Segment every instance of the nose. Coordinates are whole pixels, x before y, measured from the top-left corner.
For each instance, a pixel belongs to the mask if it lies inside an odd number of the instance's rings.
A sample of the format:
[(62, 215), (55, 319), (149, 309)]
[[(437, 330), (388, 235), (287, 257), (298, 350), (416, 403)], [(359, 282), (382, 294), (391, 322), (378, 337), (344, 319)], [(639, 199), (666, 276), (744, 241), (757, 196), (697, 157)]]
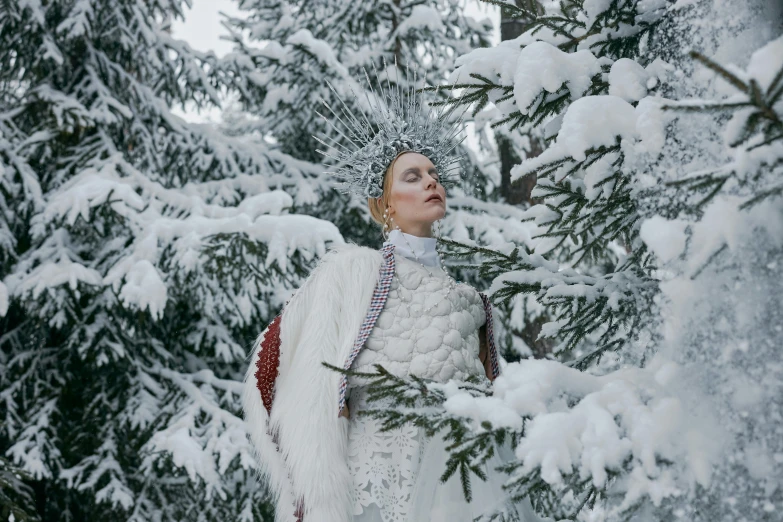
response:
[(425, 179), (425, 188), (428, 189), (431, 187), (435, 187), (437, 185), (437, 181), (433, 176), (428, 174), (424, 179)]

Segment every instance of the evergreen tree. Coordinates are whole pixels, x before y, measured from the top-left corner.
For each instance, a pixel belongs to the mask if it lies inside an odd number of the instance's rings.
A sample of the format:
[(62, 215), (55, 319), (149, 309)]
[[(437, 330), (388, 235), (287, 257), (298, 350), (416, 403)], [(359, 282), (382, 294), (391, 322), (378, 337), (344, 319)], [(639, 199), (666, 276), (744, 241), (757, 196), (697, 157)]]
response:
[[(264, 494), (255, 481), (253, 452), (246, 438), (238, 397), (248, 347), (260, 330), (271, 320), (329, 243), (343, 241), (335, 226), (314, 218), (290, 213), (295, 179), (312, 175), (309, 165), (295, 162), (250, 137), (229, 138), (206, 126), (188, 124), (170, 113), (169, 107), (194, 102), (201, 107), (216, 104), (223, 80), (213, 55), (199, 53), (171, 37), (166, 23), (183, 15), (183, 0), (58, 0), (47, 2), (0, 2), (0, 264), (2, 268), (0, 342), (0, 451), (32, 479), (42, 520), (121, 520), (126, 521), (261, 520), (269, 513)], [(25, 497), (24, 488), (15, 483), (11, 486)]]
[[(579, 359), (575, 364), (582, 369), (600, 360), (604, 353), (618, 350), (643, 327), (638, 311), (649, 307), (655, 285), (650, 276), (655, 267), (638, 235), (640, 216), (636, 200), (631, 197), (631, 177), (637, 165), (627, 165), (621, 139), (624, 129), (616, 128), (622, 117), (611, 120), (616, 111), (632, 112), (640, 99), (656, 92), (661, 65), (644, 52), (643, 44), (653, 38), (665, 12), (664, 4), (629, 1), (601, 3), (566, 2), (559, 6), (549, 5), (543, 14), (534, 1), (520, 7), (503, 4), (531, 23), (527, 31), (516, 39), (503, 42), (497, 49), (475, 51), (459, 60), (457, 88), (467, 89), (459, 103), (476, 103), (475, 112), (491, 103), (501, 114), (494, 125), (505, 125), (522, 133), (539, 128), (552, 145), (538, 157), (529, 159), (513, 169), (514, 179), (533, 174), (539, 179), (532, 195), (544, 203), (531, 207), (526, 215), (538, 225), (535, 253), (572, 268), (571, 279), (558, 276), (554, 288), (524, 274), (542, 266), (523, 252), (514, 254), (482, 252), (488, 257), (481, 270), (501, 287), (495, 293), (496, 300), (505, 301), (521, 293), (536, 293), (551, 319), (543, 328), (540, 335), (560, 340), (556, 350), (560, 357)], [(572, 143), (554, 139), (569, 123), (584, 131)], [(538, 74), (542, 62), (549, 64), (551, 74)], [(551, 279), (545, 268), (538, 272), (541, 278)], [(599, 113), (605, 120), (586, 121)]]
[(36, 512), (32, 489), (24, 481), (32, 478), (23, 471), (4, 458), (0, 456), (0, 516), (3, 520), (25, 522), (36, 522), (40, 520)]
[[(555, 361), (524, 361), (507, 365), (494, 387), (468, 383), (457, 387), (394, 377), (379, 368), (372, 386), (376, 398), (394, 396), (400, 409), (367, 411), (390, 427), (411, 421), (453, 442), (444, 478), (458, 472), (469, 497), (471, 480), (481, 480), (480, 466), (510, 440), (516, 457), (506, 462), (508, 506), (486, 515), (483, 520), (516, 520), (512, 502), (528, 496), (538, 513), (560, 519), (630, 520), (635, 518), (708, 520), (767, 519), (783, 507), (783, 494), (774, 487), (781, 468), (770, 464), (781, 451), (778, 409), (782, 371), (773, 348), (780, 343), (780, 299), (780, 252), (783, 93), (783, 42), (778, 8), (760, 2), (732, 12), (734, 27), (724, 30), (728, 12), (710, 12), (711, 4), (618, 0), (574, 2), (547, 3), (545, 13), (524, 12), (534, 25), (517, 39), (458, 58), (459, 89), (467, 90), (452, 103), (476, 103), (499, 112), (498, 124), (539, 130), (548, 137), (548, 149), (514, 168), (514, 177), (535, 173), (539, 179), (532, 195), (544, 201), (525, 212), (539, 227), (534, 247), (506, 250), (451, 244), (464, 257), (483, 256), (479, 272), (494, 279), (491, 295), (502, 303), (521, 293), (532, 295), (552, 320), (543, 326), (542, 335), (557, 340), (566, 365)], [(735, 34), (693, 57), (715, 74), (682, 74), (695, 70), (689, 57), (676, 54), (689, 42), (705, 43), (702, 30)], [(732, 45), (741, 50), (765, 44), (751, 56), (747, 67), (721, 65), (709, 57), (720, 44), (725, 55)]]

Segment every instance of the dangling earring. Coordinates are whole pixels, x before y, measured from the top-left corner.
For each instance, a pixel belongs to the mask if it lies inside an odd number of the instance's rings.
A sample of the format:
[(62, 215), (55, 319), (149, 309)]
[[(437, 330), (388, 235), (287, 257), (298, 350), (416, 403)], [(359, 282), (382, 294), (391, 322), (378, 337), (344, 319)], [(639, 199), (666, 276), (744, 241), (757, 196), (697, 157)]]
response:
[(384, 211), (383, 215), (383, 219), (384, 223), (383, 224), (382, 235), (384, 239), (384, 240), (388, 239), (389, 229), (389, 225), (388, 221), (389, 217), (388, 212), (388, 206)]

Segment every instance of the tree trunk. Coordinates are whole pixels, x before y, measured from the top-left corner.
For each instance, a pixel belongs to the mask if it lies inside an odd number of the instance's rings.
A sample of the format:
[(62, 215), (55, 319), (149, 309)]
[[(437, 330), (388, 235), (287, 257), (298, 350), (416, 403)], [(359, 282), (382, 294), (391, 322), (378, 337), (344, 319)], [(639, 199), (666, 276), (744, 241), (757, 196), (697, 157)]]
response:
[[(515, 153), (512, 141), (502, 134), (498, 133), (496, 138), (501, 166), (501, 194), (506, 203), (516, 205), (525, 203), (529, 205), (534, 203), (531, 199), (531, 192), (536, 182), (535, 174), (526, 175), (512, 183), (510, 170), (523, 159)], [(520, 16), (518, 11), (505, 8), (501, 8), (501, 40), (510, 40), (518, 37), (529, 28), (536, 15), (543, 13), (543, 9), (536, 0), (516, 0), (516, 5), (525, 10), (528, 16)], [(536, 137), (530, 136), (530, 150), (526, 151), (526, 157), (535, 157), (543, 151), (542, 145)]]
[[(504, 133), (497, 133), (496, 137), (501, 166), (501, 195), (509, 205), (532, 205), (538, 203), (531, 198), (531, 192), (537, 180), (536, 174), (529, 174), (511, 182), (511, 169), (522, 161), (515, 151), (512, 141)], [(527, 16), (520, 16), (519, 11), (501, 7), (501, 39), (505, 41), (517, 38), (529, 28), (537, 15), (543, 14), (543, 9), (537, 0), (515, 0), (517, 6), (525, 10)], [(521, 330), (516, 330), (511, 333), (521, 338), (532, 350), (534, 358), (546, 358), (552, 351), (553, 341), (549, 339), (538, 339), (543, 324), (549, 320), (544, 317), (539, 317), (531, 321), (528, 317)], [(538, 156), (543, 150), (543, 143), (535, 136), (529, 135), (529, 149), (525, 151), (527, 158)]]

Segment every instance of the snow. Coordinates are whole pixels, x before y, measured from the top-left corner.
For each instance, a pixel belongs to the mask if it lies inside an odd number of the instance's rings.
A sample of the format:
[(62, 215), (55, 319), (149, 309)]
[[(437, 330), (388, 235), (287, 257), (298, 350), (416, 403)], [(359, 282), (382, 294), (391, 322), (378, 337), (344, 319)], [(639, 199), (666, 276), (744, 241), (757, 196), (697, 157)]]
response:
[[(484, 79), (469, 80), (469, 73), (479, 74), (498, 86), (487, 93), (491, 106), (481, 117), (482, 124), (511, 116), (516, 111), (538, 117), (514, 132), (536, 132), (554, 138), (542, 154), (512, 168), (512, 180), (534, 172), (539, 178), (533, 197), (546, 197), (546, 205), (534, 205), (522, 216), (537, 225), (528, 244), (536, 255), (524, 253), (503, 268), (483, 266), (497, 274), (488, 292), (498, 297), (525, 295), (548, 312), (539, 335), (559, 339), (576, 328), (592, 329), (568, 361), (576, 365), (608, 325), (625, 317), (639, 323), (619, 325), (616, 338), (622, 347), (583, 373), (555, 361), (522, 361), (506, 365), (490, 396), (449, 384), (438, 387), (447, 397), (443, 408), (454, 418), (465, 420), (476, 435), (492, 427), (517, 432), (516, 467), (509, 482), (518, 492), (556, 503), (553, 513), (585, 491), (568, 489), (582, 479), (599, 488), (610, 487), (607, 499), (579, 514), (582, 520), (647, 519), (759, 519), (780, 509), (780, 403), (783, 366), (779, 364), (781, 324), (780, 254), (783, 247), (783, 212), (780, 205), (782, 140), (759, 122), (780, 119), (759, 105), (783, 63), (783, 40), (768, 7), (730, 5), (656, 0), (634, 3), (640, 22), (653, 23), (665, 15), (676, 30), (658, 38), (678, 37), (683, 48), (696, 47), (746, 82), (754, 78), (761, 89), (754, 97), (697, 66), (668, 46), (643, 38), (639, 56), (596, 58), (602, 37), (624, 38), (639, 33), (641, 25), (600, 26), (600, 15), (616, 2), (588, 0), (577, 17), (597, 33), (588, 35), (575, 28), (576, 50), (567, 54), (556, 47), (568, 40), (547, 30), (535, 31), (492, 49), (475, 50), (459, 59), (453, 78), (485, 86)], [(604, 265), (572, 264), (583, 245), (609, 238), (610, 230), (623, 230), (608, 241)], [(679, 106), (691, 109), (720, 102), (732, 103), (722, 115), (669, 110)], [(541, 116), (543, 106), (564, 86), (570, 91), (561, 108)], [(588, 325), (583, 311), (593, 306), (607, 312)], [(553, 494), (524, 489), (539, 479), (550, 485)], [(591, 76), (608, 71), (593, 88), (601, 92), (586, 94)], [(703, 180), (701, 190), (669, 183)], [(547, 14), (559, 14), (560, 3), (546, 2)], [(513, 103), (499, 100), (512, 89)], [(619, 147), (603, 156), (600, 147)], [(701, 202), (714, 186), (718, 194)], [(557, 345), (551, 357), (560, 358)]]
[[(781, 9), (724, 2), (646, 0), (636, 3), (636, 24), (600, 25), (613, 0), (584, 0), (573, 38), (546, 28), (488, 48), (470, 49), (459, 37), (478, 25), (433, 5), (412, 5), (393, 33), (387, 23), (362, 36), (344, 31), (367, 6), (359, 3), (324, 29), (329, 3), (315, 1), (312, 13), (251, 6), (258, 18), (232, 25), (232, 38), (248, 34), (257, 46), (238, 47), (221, 62), (174, 39), (140, 2), (132, 20), (104, 19), (89, 0), (72, 1), (59, 27), (39, 1), (23, 0), (13, 8), (26, 7), (25, 28), (40, 45), (34, 54), (55, 72), (44, 82), (27, 63), (32, 88), (5, 83), (5, 99), (35, 99), (37, 103), (3, 108), (0, 118), (0, 246), (10, 268), (0, 284), (0, 314), (8, 325), (0, 360), (6, 455), (37, 480), (57, 480), (119, 510), (133, 511), (132, 520), (169, 520), (166, 509), (200, 513), (204, 519), (224, 519), (226, 511), (250, 521), (266, 499), (252, 481), (256, 465), (237, 402), (249, 333), (274, 315), (329, 245), (347, 240), (332, 221), (366, 239), (365, 202), (333, 199), (329, 183), (300, 142), (312, 133), (310, 106), (327, 93), (326, 79), (343, 95), (363, 92), (356, 72), (387, 54), (394, 37), (405, 34), (404, 58), (425, 67), (428, 81), (478, 82), (471, 73), (497, 84), (476, 123), (483, 128), (517, 111), (533, 116), (544, 103), (563, 102), (559, 109), (514, 131), (514, 140), (531, 131), (551, 138), (544, 153), (512, 168), (512, 180), (535, 171), (547, 204), (523, 208), (454, 192), (443, 224), (450, 238), (519, 257), (492, 267), (491, 295), (522, 285), (529, 291), (498, 308), (497, 336), (512, 353), (532, 354), (518, 333), (532, 319), (542, 335), (554, 337), (551, 359), (506, 363), (489, 396), (448, 383), (431, 386), (445, 395), (444, 413), (465, 421), (476, 434), (503, 427), (517, 434), (515, 480), (543, 480), (560, 506), (576, 498), (567, 488), (582, 481), (604, 491), (596, 506), (580, 513), (581, 520), (759, 519), (781, 511), (783, 367), (780, 363), (783, 221), (779, 194), (748, 206), (759, 193), (780, 191), (783, 144), (747, 124), (765, 120), (745, 93), (700, 65), (692, 72), (680, 52), (692, 46), (717, 60), (744, 81), (755, 80), (763, 97), (783, 64), (783, 38), (767, 14)], [(241, 91), (240, 106), (250, 114), (217, 128), (190, 124), (169, 112), (171, 103), (216, 103), (225, 88)], [(77, 456), (62, 457), (61, 443), (74, 435), (62, 420), (63, 397), (89, 395), (86, 407), (67, 412), (100, 442)], [(630, 37), (665, 15), (674, 32), (643, 39), (633, 59), (601, 54), (600, 39)], [(709, 175), (726, 177), (718, 196), (696, 209), (686, 205), (693, 192), (666, 184)], [(693, 108), (717, 100), (746, 105), (721, 117), (663, 110), (663, 106)], [(569, 366), (606, 339), (620, 341), (622, 347), (583, 371)], [(575, 252), (591, 241), (604, 242), (615, 225), (622, 230), (601, 246), (600, 260), (575, 263)], [(564, 353), (562, 338), (577, 325), (592, 329), (573, 352)], [(134, 50), (131, 67), (119, 67), (110, 49)], [(500, 182), (498, 167), (476, 164), (489, 178), (488, 191)], [(544, 237), (552, 226), (557, 233), (564, 212), (571, 212), (565, 237)], [(589, 306), (603, 309), (595, 324), (577, 323)], [(63, 69), (76, 48), (86, 63)], [(170, 495), (171, 482), (200, 495)], [(175, 2), (157, 13), (165, 19), (183, 7)], [(620, 149), (602, 157), (588, 150), (618, 145)], [(128, 468), (126, 451), (141, 458), (141, 467)], [(562, 3), (546, 1), (547, 13), (558, 14)], [(783, 111), (783, 96), (771, 110)]]
[(33, 298), (37, 298), (48, 288), (67, 284), (69, 288), (74, 289), (81, 283), (89, 285), (100, 285), (101, 277), (97, 271), (81, 264), (72, 262), (67, 259), (62, 259), (57, 263), (47, 262), (37, 267), (28, 275), (24, 278), (18, 286), (14, 284), (17, 280), (11, 276), (5, 281), (20, 295), (30, 293)]
[(330, 66), (337, 62), (334, 52), (326, 42), (316, 39), (309, 30), (301, 29), (293, 34), (288, 38), (286, 43), (290, 45), (300, 45), (307, 48), (311, 52), (317, 56), (325, 65)]
[(565, 158), (572, 158), (576, 161), (585, 161), (587, 149), (614, 146), (619, 136), (637, 137), (636, 124), (637, 119), (635, 108), (623, 99), (616, 96), (606, 95), (602, 96), (591, 96), (577, 100), (571, 104), (565, 114), (555, 143), (547, 149), (538, 157), (512, 168), (512, 182), (542, 165)]
[(754, 52), (751, 57), (746, 69), (747, 76), (756, 80), (760, 88), (764, 90), (768, 89), (777, 73), (783, 65), (783, 35), (777, 39), (773, 40)]
[(592, 76), (600, 72), (600, 62), (591, 52), (584, 50), (573, 53), (567, 53), (546, 42), (536, 42), (523, 48), (519, 54), (513, 79), (514, 83), (514, 96), (518, 109), (524, 113), (530, 112), (532, 105), (542, 90), (551, 93), (555, 93), (565, 84), (570, 94), (572, 101), (581, 98), (589, 86)]
[(645, 152), (651, 155), (656, 155), (662, 151), (665, 143), (666, 135), (666, 125), (674, 119), (675, 115), (670, 112), (666, 112), (662, 110), (662, 106), (667, 101), (657, 97), (649, 96), (642, 99), (637, 105), (635, 110), (636, 116), (636, 130), (641, 141), (634, 146), (638, 152)]
[(532, 224), (521, 221), (523, 211), (515, 207), (481, 200), (466, 196), (450, 196), (447, 200), (448, 209), (443, 226), (449, 230), (448, 234), (449, 238), (469, 244), (481, 244), (500, 251), (511, 251), (515, 245), (528, 245), (533, 246), (535, 242), (532, 236), (535, 228)]
[(88, 0), (77, 0), (67, 18), (56, 28), (56, 32), (69, 39), (74, 39), (83, 36), (89, 36), (91, 27), (90, 19), (93, 15), (92, 1)]
[(704, 473), (704, 463), (710, 461), (720, 449), (711, 439), (715, 434), (700, 430), (705, 426), (713, 426), (714, 419), (704, 419), (705, 412), (699, 412), (699, 423), (694, 423), (693, 405), (683, 403), (671, 387), (671, 382), (684, 379), (683, 369), (671, 363), (658, 360), (645, 369), (630, 368), (603, 376), (590, 375), (553, 361), (528, 360), (506, 365), (494, 384), (492, 397), (477, 397), (449, 385), (439, 387), (448, 397), (444, 407), (448, 412), (470, 419), (476, 427), (487, 421), (496, 426), (522, 431), (521, 418), (529, 419), (515, 451), (522, 464), (521, 475), (538, 469), (543, 480), (554, 487), (563, 485), (565, 475), (575, 474), (582, 479), (590, 479), (597, 489), (605, 487), (610, 473), (626, 469), (628, 473), (624, 486), (626, 498), (620, 509), (648, 496), (657, 506), (666, 496), (677, 495), (683, 486), (676, 474), (668, 472), (666, 462), (685, 463), (694, 478), (703, 486), (709, 485), (709, 473)]
[(5, 316), (8, 310), (9, 300), (8, 287), (2, 282), (0, 282), (0, 317)]
[[(207, 499), (216, 494), (225, 497), (226, 493), (221, 487), (220, 475), (225, 473), (230, 463), (237, 459), (246, 464), (253, 461), (251, 448), (242, 419), (218, 406), (215, 401), (214, 390), (224, 388), (238, 396), (240, 392), (240, 382), (217, 379), (211, 371), (202, 371), (187, 376), (164, 368), (156, 370), (160, 377), (170, 381), (186, 393), (191, 402), (177, 411), (174, 419), (163, 429), (155, 433), (148, 443), (150, 452), (164, 451), (170, 455), (175, 465), (184, 469), (192, 481), (203, 480), (206, 486)], [(205, 431), (208, 436), (206, 444), (193, 437), (193, 432)], [(153, 460), (146, 456), (143, 466), (148, 467), (152, 465)], [(202, 424), (201, 415), (210, 416), (210, 422)]]
[(635, 102), (640, 100), (647, 95), (647, 83), (650, 77), (648, 72), (638, 63), (630, 59), (622, 58), (612, 64), (609, 75), (609, 94), (613, 96), (617, 96), (629, 102)]
[(119, 298), (128, 308), (137, 307), (141, 310), (148, 309), (153, 318), (161, 319), (167, 300), (167, 290), (159, 272), (150, 261), (143, 259), (132, 264), (124, 276), (125, 281), (119, 292)]
[(431, 31), (445, 31), (445, 27), (440, 14), (437, 9), (431, 6), (423, 5), (415, 5), (411, 10), (409, 15), (399, 23), (396, 30), (398, 34), (402, 36), (412, 31), (417, 31), (425, 29)]
[(678, 10), (695, 4), (699, 1), (697, 0), (677, 0), (674, 4), (669, 7), (669, 9), (674, 10)]
[(620, 98), (611, 96), (593, 96), (576, 101), (571, 104), (564, 117), (556, 143), (555, 148), (578, 161), (583, 161), (586, 157), (585, 151), (589, 149), (613, 145), (616, 141), (618, 136), (634, 136), (636, 132), (635, 126), (636, 120), (634, 107)]
[[(779, 303), (775, 296), (780, 295), (778, 267), (774, 262), (763, 266), (764, 250), (778, 251), (783, 246), (780, 208), (770, 203), (757, 206), (751, 212), (738, 212), (736, 198), (719, 198), (705, 212), (702, 219), (692, 225), (691, 239), (683, 253), (679, 275), (668, 278), (660, 285), (668, 305), (664, 311), (665, 322), (662, 329), (666, 341), (661, 356), (689, 362), (689, 391), (700, 390), (702, 405), (721, 411), (722, 427), (710, 435), (718, 434), (729, 455), (738, 455), (748, 474), (750, 483), (738, 476), (735, 468), (731, 479), (726, 474), (735, 461), (708, 455), (702, 456), (701, 475), (721, 474), (728, 479), (715, 483), (719, 491), (736, 493), (737, 487), (748, 488), (746, 494), (730, 508), (735, 514), (757, 483), (762, 489), (781, 472), (773, 463), (775, 449), (781, 446), (772, 420), (761, 421), (770, 404), (780, 400), (782, 367), (774, 360), (775, 338), (780, 336), (769, 323), (771, 317), (779, 316)], [(753, 426), (754, 436), (748, 439), (744, 436), (745, 424)], [(715, 257), (726, 245), (723, 256)], [(743, 486), (728, 486), (736, 481)]]
[[(638, 153), (656, 153), (662, 149), (665, 139), (665, 125), (675, 117), (661, 110), (664, 100), (649, 96), (642, 99), (635, 107), (620, 97), (611, 95), (596, 95), (580, 99), (570, 104), (560, 123), (554, 143), (540, 155), (513, 167), (511, 172), (512, 182), (544, 165), (565, 159), (577, 162), (586, 161), (588, 150), (615, 146), (621, 137), (626, 145), (633, 144)], [(601, 165), (593, 165), (586, 171), (592, 175), (591, 186), (612, 171), (605, 168), (603, 174), (599, 173)], [(626, 148), (625, 153), (634, 153)]]
[(667, 220), (660, 216), (653, 216), (642, 223), (640, 231), (640, 236), (647, 246), (659, 257), (664, 264), (680, 256), (684, 251), (687, 239), (687, 222), (679, 220)]
[[(334, 225), (309, 217), (282, 214), (293, 204), (291, 196), (282, 191), (261, 192), (245, 198), (235, 207), (207, 204), (199, 194), (198, 187), (191, 184), (184, 188), (188, 195), (166, 189), (135, 172), (130, 176), (121, 176), (122, 160), (106, 161), (100, 170), (86, 169), (67, 184), (48, 205), (43, 216), (48, 221), (64, 218), (73, 226), (77, 219), (89, 220), (90, 210), (106, 203), (111, 196), (111, 208), (132, 223), (139, 236), (133, 247), (134, 254), (116, 263), (103, 278), (94, 271), (75, 263), (47, 264), (35, 271), (33, 296), (38, 296), (44, 289), (69, 281), (73, 287), (79, 280), (93, 285), (104, 284), (111, 285), (118, 291), (125, 306), (149, 311), (158, 318), (167, 303), (167, 292), (163, 277), (151, 263), (158, 263), (161, 250), (158, 242), (175, 245), (177, 256), (185, 270), (192, 271), (199, 266), (199, 249), (207, 237), (218, 233), (243, 234), (254, 240), (268, 244), (269, 250), (264, 264), (268, 267), (275, 263), (283, 270), (287, 270), (289, 257), (296, 251), (305, 251), (308, 257), (325, 253), (325, 242), (342, 242), (342, 237)], [(174, 207), (191, 214), (178, 218), (168, 217)], [(26, 292), (33, 283), (29, 282), (18, 286), (20, 292)], [(166, 215), (160, 211), (167, 206)], [(118, 287), (124, 277), (125, 283)]]
[[(7, 265), (0, 287), (0, 314), (5, 318), (3, 355), (0, 359), (0, 395), (6, 415), (2, 422), (5, 456), (37, 480), (53, 481), (89, 500), (83, 513), (89, 519), (111, 511), (132, 522), (179, 520), (184, 512), (214, 519), (237, 513), (265, 509), (265, 492), (254, 485), (255, 462), (238, 404), (248, 345), (260, 327), (272, 318), (331, 244), (345, 241), (334, 223), (293, 210), (322, 199), (330, 188), (320, 165), (287, 155), (247, 118), (241, 131), (190, 123), (172, 114), (172, 105), (196, 103), (211, 110), (229, 88), (229, 74), (210, 52), (199, 52), (171, 36), (168, 24), (186, 6), (180, 2), (136, 3), (129, 10), (82, 0), (60, 7), (29, 0), (9, 4), (3, 12), (19, 19), (17, 28), (1, 37), (38, 45), (22, 53), (0, 81), (3, 100), (35, 99), (37, 103), (0, 106), (0, 252)], [(305, 32), (268, 47), (284, 60), (306, 53), (328, 61), (330, 48)], [(234, 64), (255, 64), (249, 57), (236, 55)], [(23, 85), (10, 78), (30, 73)], [(288, 99), (282, 87), (275, 102)], [(76, 436), (81, 442), (62, 450)]]
[(496, 78), (503, 84), (512, 84), (517, 59), (521, 52), (519, 45), (515, 40), (507, 40), (502, 42), (498, 46), (491, 48), (481, 48), (475, 49), (455, 60), (455, 69), (449, 78), (449, 83), (456, 83), (469, 82), (469, 74), (477, 74), (492, 79)]
[(599, 15), (606, 12), (608, 8), (610, 8), (613, 0), (584, 0), (583, 7), (587, 20), (587, 24), (590, 25), (595, 19)]
[(328, 42), (315, 38), (309, 30), (305, 29), (300, 29), (290, 36), (286, 41), (287, 45), (295, 46), (298, 45), (304, 47), (318, 59), (324, 66), (335, 70), (342, 76), (349, 76), (348, 72), (340, 62), (337, 57), (334, 50)]

